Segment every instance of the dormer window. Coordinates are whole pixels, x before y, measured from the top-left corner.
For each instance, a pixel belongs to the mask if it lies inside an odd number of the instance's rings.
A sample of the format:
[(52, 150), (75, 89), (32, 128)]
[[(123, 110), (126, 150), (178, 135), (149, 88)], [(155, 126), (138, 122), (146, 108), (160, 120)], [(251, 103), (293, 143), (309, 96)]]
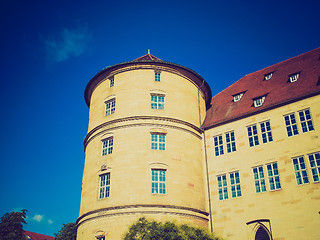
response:
[(233, 95), (233, 101), (236, 102), (240, 101), (243, 95), (243, 93), (238, 93), (240, 94)]
[(254, 107), (259, 107), (263, 105), (265, 98), (265, 96), (264, 96), (254, 99)]
[(273, 74), (272, 72), (264, 75), (264, 80), (267, 81), (271, 79)]
[(299, 73), (296, 73), (289, 76), (289, 81), (292, 83), (297, 81), (299, 77)]

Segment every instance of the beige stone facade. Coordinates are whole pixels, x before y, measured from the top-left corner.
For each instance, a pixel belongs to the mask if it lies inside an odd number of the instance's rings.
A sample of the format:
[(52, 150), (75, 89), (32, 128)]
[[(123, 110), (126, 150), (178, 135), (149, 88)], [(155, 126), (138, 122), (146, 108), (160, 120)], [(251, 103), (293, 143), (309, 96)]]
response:
[[(288, 88), (282, 97), (272, 97), (278, 86), (272, 88), (272, 81), (279, 81), (290, 73), (288, 66), (295, 66), (292, 61), (253, 74), (254, 78), (269, 72), (274, 75), (263, 89), (244, 89), (247, 76), (229, 88), (212, 99), (210, 87), (202, 77), (188, 68), (161, 60), (149, 54), (133, 61), (115, 65), (103, 70), (90, 80), (85, 91), (85, 99), (90, 109), (88, 133), (85, 139), (85, 165), (83, 175), (80, 215), (78, 221), (78, 240), (111, 239), (121, 239), (129, 226), (141, 216), (160, 221), (171, 220), (182, 223), (189, 223), (210, 229), (226, 239), (317, 239), (320, 234), (318, 227), (320, 223), (320, 185), (319, 181), (320, 169), (320, 79), (312, 88), (310, 75), (320, 76), (319, 63), (306, 63), (314, 67), (299, 69), (300, 79), (296, 85), (284, 82), (283, 89)], [(319, 48), (316, 53), (304, 56), (304, 61), (320, 54)], [(262, 106), (255, 107), (255, 99), (262, 96)], [(287, 116), (290, 120), (294, 114), (296, 122), (288, 126)], [(242, 93), (239, 101), (234, 94)], [(304, 90), (298, 84), (310, 86)], [(290, 128), (294, 133), (290, 137)], [(303, 114), (308, 118), (303, 121)]]

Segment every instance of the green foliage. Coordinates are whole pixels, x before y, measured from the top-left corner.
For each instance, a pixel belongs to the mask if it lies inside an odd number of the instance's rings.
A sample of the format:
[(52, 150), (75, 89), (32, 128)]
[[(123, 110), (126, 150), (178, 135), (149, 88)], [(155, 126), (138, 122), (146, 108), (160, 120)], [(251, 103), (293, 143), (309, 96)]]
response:
[(135, 223), (130, 227), (129, 231), (125, 234), (124, 240), (155, 240), (153, 239), (162, 240), (219, 240), (219, 238), (214, 236), (214, 235), (201, 228), (197, 227), (190, 226), (185, 224), (181, 225), (178, 225), (172, 222), (167, 222), (163, 223), (154, 221), (150, 221), (143, 217), (141, 218)]
[(66, 223), (68, 224), (63, 224), (63, 226), (59, 232), (54, 234), (55, 236), (55, 240), (76, 240), (77, 234), (77, 227), (76, 223)]
[(3, 240), (20, 240), (24, 239), (23, 234), (23, 230), (22, 223), (26, 224), (26, 214), (27, 210), (25, 209), (24, 209), (20, 211), (22, 212), (15, 212), (13, 211), (9, 213), (4, 214), (1, 218), (0, 227), (0, 239)]

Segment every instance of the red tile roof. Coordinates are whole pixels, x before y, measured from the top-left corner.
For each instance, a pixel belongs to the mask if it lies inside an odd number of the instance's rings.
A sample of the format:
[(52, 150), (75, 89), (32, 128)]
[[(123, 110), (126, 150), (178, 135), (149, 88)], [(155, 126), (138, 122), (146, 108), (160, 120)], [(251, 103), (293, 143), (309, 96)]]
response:
[(162, 61), (162, 60), (158, 58), (151, 54), (147, 54), (134, 60), (131, 62), (142, 61)]
[(54, 237), (45, 235), (32, 232), (28, 231), (23, 231), (24, 236), (25, 234), (25, 239), (28, 240), (52, 240), (56, 239)]
[[(211, 106), (207, 111), (206, 118), (203, 127), (207, 129), (243, 118), (264, 111), (308, 97), (320, 94), (320, 48), (311, 51), (287, 60), (245, 76), (226, 89), (221, 92), (212, 98)], [(255, 108), (253, 105), (253, 99), (257, 98), (265, 95), (265, 99), (262, 106)], [(295, 82), (289, 83), (289, 76), (295, 73), (299, 73), (299, 79)], [(236, 102), (233, 101), (233, 94), (244, 93), (240, 101)], [(273, 73), (270, 80), (264, 80), (264, 76), (269, 73)]]

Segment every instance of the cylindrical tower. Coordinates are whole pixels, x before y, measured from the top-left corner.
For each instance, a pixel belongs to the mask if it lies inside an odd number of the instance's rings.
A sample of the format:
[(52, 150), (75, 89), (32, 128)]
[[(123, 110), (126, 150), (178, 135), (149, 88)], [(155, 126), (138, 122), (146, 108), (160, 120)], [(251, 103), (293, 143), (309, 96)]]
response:
[(206, 200), (205, 175), (202, 148), (202, 132), (200, 127), (205, 117), (206, 109), (211, 99), (211, 89), (200, 75), (188, 68), (175, 64), (163, 61), (149, 54), (135, 60), (111, 66), (101, 71), (91, 79), (85, 90), (85, 100), (90, 109), (88, 133), (84, 140), (85, 154), (85, 163), (83, 176), (80, 215), (78, 221), (78, 240), (111, 239), (120, 239), (132, 223), (142, 216), (160, 221), (173, 220), (180, 222), (187, 222), (207, 227), (209, 221)]

